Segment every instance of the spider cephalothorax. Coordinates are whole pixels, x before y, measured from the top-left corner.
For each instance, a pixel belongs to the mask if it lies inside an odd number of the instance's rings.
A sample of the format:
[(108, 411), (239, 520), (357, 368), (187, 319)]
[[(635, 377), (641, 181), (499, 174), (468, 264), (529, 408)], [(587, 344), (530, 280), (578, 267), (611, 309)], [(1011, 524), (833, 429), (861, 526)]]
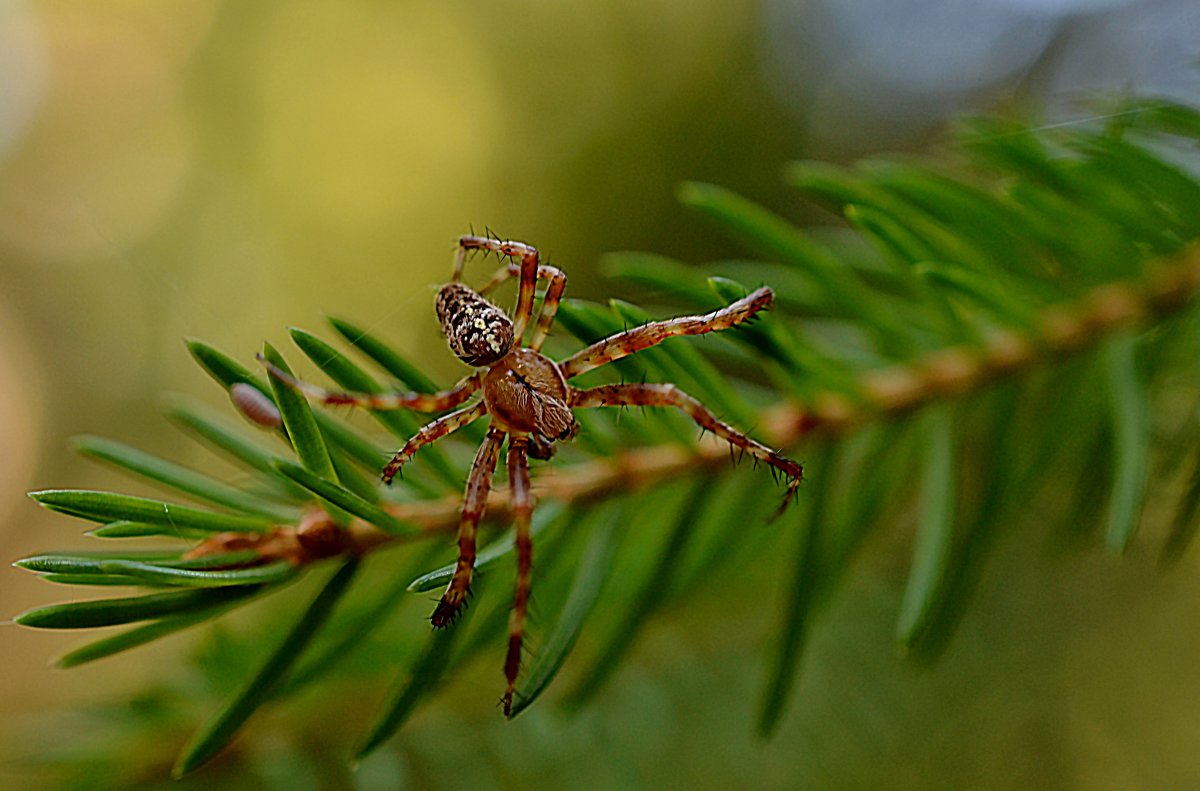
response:
[(515, 350), (492, 367), (483, 380), (483, 397), (494, 423), (511, 433), (526, 433), (539, 435), (543, 439), (552, 441), (569, 439), (577, 433), (578, 426), (569, 404), (570, 398), (569, 387), (557, 365), (539, 352), (524, 347)]
[[(378, 410), (405, 408), (434, 413), (459, 407), (481, 390), (481, 399), (424, 425), (384, 467), (382, 479), (389, 484), (418, 449), (484, 416), (490, 416), (490, 427), (468, 475), (458, 534), (458, 561), (452, 578), (430, 619), (435, 627), (449, 626), (460, 612), (469, 593), (476, 552), (476, 531), (483, 514), (503, 441), (508, 438), (507, 460), (517, 555), (517, 575), (505, 669), (507, 685), (503, 700), (505, 715), (510, 714), (529, 599), (532, 569), (531, 518), (533, 507), (527, 458), (546, 459), (553, 455), (555, 442), (569, 439), (579, 432), (573, 409), (612, 406), (666, 406), (680, 408), (701, 427), (782, 472), (787, 479), (787, 497), (794, 495), (802, 477), (802, 466), (755, 441), (716, 418), (702, 403), (670, 384), (611, 384), (582, 390), (568, 384), (573, 377), (655, 345), (671, 336), (700, 334), (732, 328), (771, 306), (775, 295), (768, 287), (759, 289), (717, 311), (642, 325), (602, 339), (558, 363), (539, 352), (556, 314), (566, 284), (565, 275), (555, 267), (540, 264), (537, 249), (524, 243), (469, 235), (460, 238), (452, 280), (438, 291), (434, 306), (451, 350), (466, 363), (480, 369), (447, 391), (431, 394), (404, 393), (378, 394), (332, 392), (294, 379), (270, 365), (271, 374), (325, 404), (351, 404)], [(461, 282), (466, 254), (473, 249), (494, 252), (512, 260), (478, 293)], [(511, 319), (483, 295), (514, 275), (519, 278), (517, 302)], [(532, 313), (537, 279), (548, 281), (537, 323), (522, 344)]]

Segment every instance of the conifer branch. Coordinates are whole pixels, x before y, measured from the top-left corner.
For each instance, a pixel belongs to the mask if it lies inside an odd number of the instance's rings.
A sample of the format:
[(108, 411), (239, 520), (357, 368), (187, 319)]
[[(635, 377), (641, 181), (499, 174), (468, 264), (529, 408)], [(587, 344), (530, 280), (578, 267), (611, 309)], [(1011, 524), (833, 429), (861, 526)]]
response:
[[(930, 352), (911, 362), (865, 373), (858, 378), (858, 401), (834, 392), (819, 393), (810, 403), (788, 402), (773, 407), (764, 414), (759, 430), (770, 444), (791, 449), (814, 434), (844, 435), (863, 423), (909, 412), (935, 400), (965, 398), (1001, 378), (1017, 378), (1054, 359), (1077, 354), (1096, 347), (1116, 331), (1144, 326), (1150, 319), (1166, 317), (1186, 307), (1200, 288), (1200, 245), (1195, 245), (1168, 260), (1149, 265), (1143, 278), (1098, 286), (1078, 300), (1048, 308), (1037, 317), (1035, 334), (999, 329), (977, 346), (956, 346)], [(729, 445), (707, 434), (689, 450), (674, 442), (617, 452), (613, 458), (582, 462), (562, 471), (550, 469), (539, 475), (532, 489), (539, 498), (571, 504), (649, 488), (700, 467), (718, 469), (729, 463)], [(333, 530), (336, 524), (314, 511), (298, 526), (279, 526), (255, 538), (262, 541), (259, 562), (286, 559), (298, 565), (342, 553), (357, 555), (398, 542), (454, 529), (463, 503), (458, 495), (389, 505), (383, 507), (396, 521), (417, 526), (422, 533), (400, 537), (358, 518), (335, 549), (312, 552), (316, 534)], [(246, 548), (246, 534), (218, 534), (200, 544), (188, 557), (200, 557)], [(489, 494), (488, 514), (506, 518), (510, 508), (507, 490), (496, 489)]]

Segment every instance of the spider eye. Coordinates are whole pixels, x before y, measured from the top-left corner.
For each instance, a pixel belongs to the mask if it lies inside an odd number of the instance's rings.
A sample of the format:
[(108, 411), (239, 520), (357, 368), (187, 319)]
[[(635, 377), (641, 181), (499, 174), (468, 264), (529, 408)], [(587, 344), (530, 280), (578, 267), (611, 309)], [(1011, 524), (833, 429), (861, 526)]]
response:
[(435, 300), (435, 308), (444, 334), (453, 353), (469, 365), (479, 367), (491, 365), (508, 354), (514, 343), (513, 325), (511, 320), (502, 310), (468, 287), (460, 283), (450, 283), (440, 289)]

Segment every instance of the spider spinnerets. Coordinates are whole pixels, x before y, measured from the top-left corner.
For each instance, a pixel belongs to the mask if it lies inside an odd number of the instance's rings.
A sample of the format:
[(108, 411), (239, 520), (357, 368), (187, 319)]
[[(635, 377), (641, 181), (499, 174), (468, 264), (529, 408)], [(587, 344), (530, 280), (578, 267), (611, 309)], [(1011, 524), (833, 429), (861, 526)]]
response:
[[(467, 601), (476, 554), (476, 537), (503, 442), (508, 438), (507, 463), (516, 548), (517, 574), (504, 672), (507, 684), (503, 699), (504, 714), (509, 717), (518, 672), (532, 578), (531, 518), (534, 504), (531, 492), (528, 458), (549, 459), (557, 442), (573, 438), (579, 430), (573, 409), (618, 406), (677, 407), (703, 428), (783, 473), (787, 481), (785, 502), (796, 494), (803, 467), (719, 420), (707, 407), (672, 384), (610, 384), (587, 389), (574, 388), (567, 380), (657, 344), (672, 336), (701, 334), (733, 328), (773, 305), (774, 292), (765, 286), (714, 312), (645, 324), (599, 340), (558, 363), (539, 352), (555, 317), (567, 280), (562, 270), (540, 263), (538, 249), (521, 242), (466, 235), (459, 239), (452, 280), (437, 293), (434, 306), (452, 352), (467, 364), (480, 369), (447, 391), (430, 394), (406, 393), (336, 393), (296, 379), (268, 363), (269, 373), (321, 404), (350, 404), (373, 410), (406, 408), (424, 412), (440, 412), (459, 407), (480, 390), (481, 399), (428, 423), (399, 450), (383, 469), (382, 479), (389, 483), (420, 448), (488, 415), (491, 423), (468, 474), (458, 532), (458, 556), (454, 573), (430, 619), (435, 628), (451, 625)], [(467, 254), (474, 250), (493, 252), (510, 259), (478, 293), (461, 282)], [(511, 318), (484, 295), (513, 276), (519, 278), (516, 306)], [(523, 344), (532, 315), (537, 280), (547, 280), (540, 316)]]

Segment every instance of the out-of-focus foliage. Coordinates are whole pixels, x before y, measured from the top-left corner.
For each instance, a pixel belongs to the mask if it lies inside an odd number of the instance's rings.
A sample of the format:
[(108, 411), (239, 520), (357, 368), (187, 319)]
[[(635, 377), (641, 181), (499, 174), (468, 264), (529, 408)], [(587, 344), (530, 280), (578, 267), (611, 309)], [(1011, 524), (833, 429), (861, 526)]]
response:
[[(1112, 551), (1131, 546), (1149, 494), (1175, 500), (1162, 557), (1178, 557), (1195, 525), (1194, 448), (1174, 442), (1195, 432), (1195, 313), (1186, 309), (1200, 284), (1200, 182), (1158, 154), (1160, 145), (1194, 147), (1200, 138), (1200, 113), (1156, 99), (1127, 105), (1118, 122), (1092, 130), (1042, 130), (991, 119), (966, 123), (959, 148), (943, 162), (873, 161), (851, 169), (799, 162), (787, 170), (791, 184), (846, 216), (848, 229), (820, 239), (743, 197), (709, 184), (685, 184), (683, 201), (711, 217), (762, 259), (758, 263), (713, 262), (700, 269), (636, 253), (613, 257), (615, 274), (681, 309), (705, 310), (745, 294), (747, 276), (776, 285), (778, 308), (759, 323), (699, 342), (676, 338), (613, 367), (612, 376), (675, 382), (730, 415), (761, 416), (764, 430), (806, 457), (809, 479), (798, 506), (767, 528), (774, 490), (767, 475), (725, 470), (720, 455), (699, 450), (670, 469), (636, 482), (619, 474), (625, 455), (694, 445), (687, 422), (672, 413), (588, 416), (580, 440), (541, 474), (563, 468), (556, 490), (568, 507), (544, 503), (538, 516), (538, 643), (518, 687), (519, 711), (557, 685), (561, 708), (586, 722), (607, 695), (620, 697), (616, 676), (643, 628), (664, 608), (683, 608), (756, 559), (771, 558), (790, 585), (756, 604), (776, 611), (759, 698), (758, 730), (766, 736), (778, 729), (816, 624), (848, 581), (863, 546), (887, 524), (914, 524), (911, 566), (896, 602), (895, 636), (902, 651), (923, 662), (944, 654), (995, 548), (1035, 510), (1062, 535), (1100, 535)], [(60, 583), (145, 586), (146, 596), (44, 606), (19, 616), (20, 624), (53, 628), (142, 623), (66, 655), (68, 666), (144, 644), (286, 587), (256, 609), (272, 624), (219, 632), (223, 644), (200, 660), (208, 688), (225, 699), (175, 765), (186, 773), (213, 756), (260, 706), (299, 696), (301, 704), (343, 709), (347, 684), (367, 688), (383, 668), (401, 674), (374, 728), (325, 731), (314, 771), (341, 777), (334, 764), (357, 752), (382, 777), (402, 769), (372, 756), (411, 716), (466, 663), (499, 657), (512, 574), (506, 533), (481, 555), (477, 605), (451, 630), (428, 637), (397, 581), (421, 591), (438, 585), (437, 561), (411, 546), (410, 505), (441, 493), (425, 489), (438, 474), (464, 479), (471, 446), (460, 442), (393, 491), (371, 484), (387, 446), (198, 340), (192, 355), (221, 386), (250, 385), (278, 404), (287, 445), (266, 446), (188, 406), (171, 407), (176, 420), (247, 468), (237, 490), (170, 462), (111, 443), (88, 439), (82, 449), (180, 496), (217, 506), (217, 510), (104, 492), (59, 490), (34, 493), (43, 506), (104, 525), (96, 536), (159, 535), (189, 544), (216, 531), (260, 532), (320, 504), (335, 522), (363, 519), (400, 544), (328, 572), (249, 564), (241, 557), (199, 562), (170, 549), (155, 553), (55, 553), (28, 558), (20, 564)], [(566, 302), (559, 323), (585, 344), (648, 316), (634, 304)], [(61, 760), (93, 777), (155, 776), (153, 756), (110, 747)], [(374, 390), (377, 377), (309, 333), (296, 332), (300, 351), (341, 385)], [(238, 776), (249, 787), (278, 769), (259, 757), (254, 722), (213, 776)], [(372, 335), (349, 338), (399, 386), (428, 387), (403, 357)], [(185, 721), (206, 695), (161, 694), (125, 736), (133, 746), (149, 720)], [(409, 764), (428, 761), (413, 723), (399, 752)], [(573, 502), (572, 481), (584, 489), (608, 468), (612, 480), (595, 496)], [(311, 593), (296, 595), (296, 576), (325, 578)], [(745, 655), (731, 687), (743, 689), (751, 657)], [(384, 417), (384, 427), (404, 438), (411, 428)], [(726, 702), (744, 718), (752, 707), (745, 700)], [(285, 367), (284, 357), (268, 345), (266, 359)], [(275, 458), (290, 446), (300, 464)], [(567, 657), (582, 639), (584, 656)]]

